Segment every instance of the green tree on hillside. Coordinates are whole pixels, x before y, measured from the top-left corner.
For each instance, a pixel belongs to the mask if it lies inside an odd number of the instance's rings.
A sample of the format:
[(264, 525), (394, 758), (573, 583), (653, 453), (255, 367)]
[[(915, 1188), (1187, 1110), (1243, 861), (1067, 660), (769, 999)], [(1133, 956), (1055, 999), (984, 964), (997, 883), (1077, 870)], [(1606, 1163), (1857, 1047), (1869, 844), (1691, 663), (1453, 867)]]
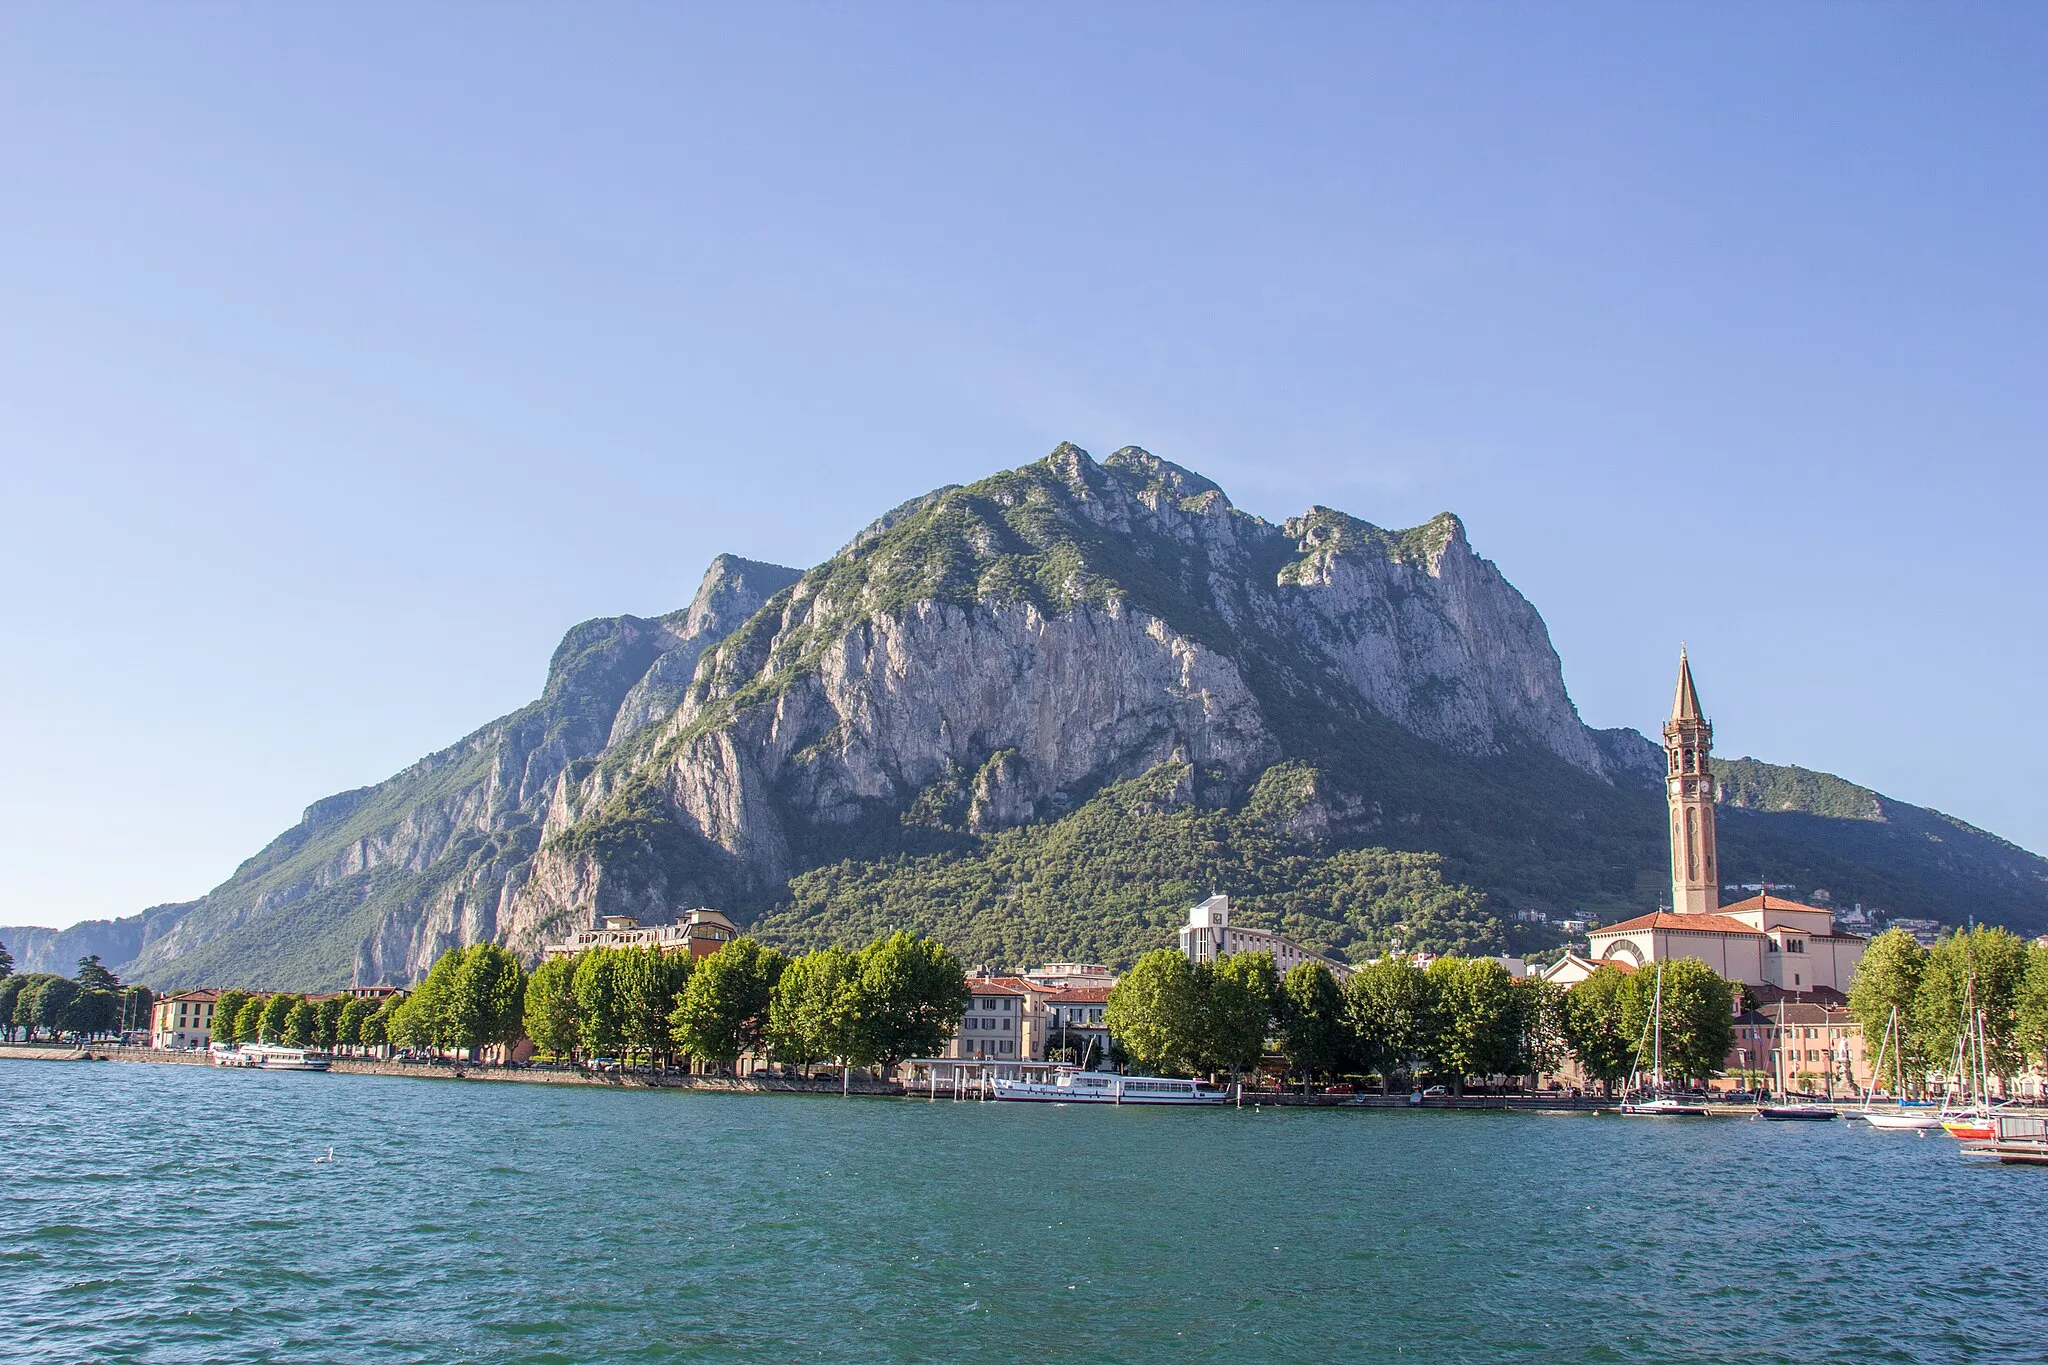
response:
[(102, 965), (99, 955), (93, 954), (79, 959), (77, 970), (72, 978), (81, 989), (111, 991), (118, 989), (120, 985), (119, 978)]
[(1142, 1072), (1174, 1075), (1191, 1069), (1202, 1045), (1201, 991), (1193, 965), (1176, 949), (1164, 948), (1142, 955), (1111, 989), (1105, 1008), (1106, 1029)]
[[(1700, 1084), (1722, 1073), (1735, 1038), (1734, 987), (1697, 958), (1681, 958), (1662, 962), (1661, 978), (1656, 967), (1640, 969), (1630, 978), (1624, 995), (1623, 1028), (1640, 1041), (1651, 1024), (1653, 1008), (1661, 988), (1661, 1051), (1664, 1076)], [(1654, 1048), (1642, 1052), (1645, 1071), (1650, 1067)]]
[(1411, 956), (1391, 954), (1360, 966), (1346, 986), (1346, 1012), (1358, 1066), (1381, 1077), (1383, 1093), (1389, 1088), (1393, 1075), (1413, 1072), (1434, 1050), (1438, 1026), (1438, 1011), (1434, 983)]
[(528, 978), (524, 1000), (523, 1026), (525, 1032), (540, 1052), (560, 1058), (570, 1057), (580, 1044), (580, 1022), (574, 985), (577, 963), (572, 957), (549, 957), (538, 965)]
[(1850, 1009), (1861, 1029), (1866, 1060), (1875, 1067), (1895, 1011), (1898, 1028), (1896, 1055), (1885, 1058), (1885, 1074), (1878, 1083), (1889, 1086), (1894, 1076), (1903, 1073), (1908, 1087), (1916, 1092), (1924, 1088), (1929, 1059), (1918, 1010), (1920, 991), (1927, 969), (1927, 952), (1911, 935), (1900, 929), (1889, 929), (1870, 940), (1852, 975), (1847, 992)]
[(1337, 1073), (1350, 1058), (1352, 1040), (1346, 1017), (1346, 997), (1334, 974), (1319, 960), (1295, 965), (1281, 980), (1278, 999), (1277, 1029), (1282, 1051), (1293, 1068), (1306, 1081)]
[(1590, 1080), (1597, 1081), (1610, 1097), (1616, 1084), (1625, 1080), (1634, 1068), (1639, 1038), (1628, 1029), (1624, 999), (1629, 990), (1630, 974), (1613, 964), (1603, 964), (1565, 993), (1562, 1011), (1565, 1041)]
[(861, 953), (857, 992), (863, 1054), (887, 1067), (907, 1057), (934, 1056), (948, 1043), (971, 998), (961, 963), (937, 941), (899, 930), (872, 944)]
[(761, 1050), (769, 1018), (773, 989), (786, 961), (781, 954), (744, 935), (730, 941), (695, 966), (668, 1021), (675, 1043), (694, 1057), (730, 1072), (742, 1053)]

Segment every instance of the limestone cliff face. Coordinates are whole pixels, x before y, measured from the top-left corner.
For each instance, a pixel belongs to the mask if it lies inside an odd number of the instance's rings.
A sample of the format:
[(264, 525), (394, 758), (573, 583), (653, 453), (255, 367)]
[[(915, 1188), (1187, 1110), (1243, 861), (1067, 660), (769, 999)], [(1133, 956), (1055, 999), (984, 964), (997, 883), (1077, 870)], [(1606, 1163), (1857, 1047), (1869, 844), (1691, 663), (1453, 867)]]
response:
[[(1035, 464), (904, 503), (808, 573), (721, 556), (686, 611), (584, 622), (563, 637), (541, 699), (377, 786), (330, 798), (141, 947), (133, 968), (153, 981), (309, 985), (414, 979), (447, 947), (492, 938), (534, 955), (543, 941), (602, 912), (659, 920), (703, 902), (740, 909), (765, 902), (794, 871), (854, 854), (884, 853), (920, 822), (971, 832), (1056, 817), (1102, 785), (1177, 758), (1213, 799), (1229, 799), (1282, 757), (1316, 761), (1329, 733), (1389, 725), (1451, 753), (1481, 757), (1529, 747), (1602, 777), (1627, 748), (1599, 741), (1578, 722), (1540, 616), (1489, 563), (1473, 554), (1454, 516), (1395, 533), (1320, 507), (1278, 526), (1236, 509), (1212, 482), (1134, 448), (1099, 462), (1069, 445)], [(1334, 770), (1328, 810), (1365, 824), (1377, 817)]]
[(682, 896), (755, 895), (786, 879), (835, 837), (957, 796), (966, 828), (983, 829), (1055, 816), (1092, 789), (1178, 756), (1220, 787), (1242, 787), (1287, 750), (1273, 708), (1373, 712), (1428, 740), (1475, 755), (1531, 744), (1595, 774), (1606, 760), (1572, 708), (1541, 618), (1489, 563), (1474, 556), (1455, 517), (1398, 536), (1322, 508), (1279, 527), (1237, 510), (1214, 484), (1135, 449), (1100, 463), (1066, 446), (1037, 465), (905, 504), (808, 575), (713, 651), (668, 719), (557, 802), (533, 874), (508, 911), (521, 927), (586, 913), (683, 909)]

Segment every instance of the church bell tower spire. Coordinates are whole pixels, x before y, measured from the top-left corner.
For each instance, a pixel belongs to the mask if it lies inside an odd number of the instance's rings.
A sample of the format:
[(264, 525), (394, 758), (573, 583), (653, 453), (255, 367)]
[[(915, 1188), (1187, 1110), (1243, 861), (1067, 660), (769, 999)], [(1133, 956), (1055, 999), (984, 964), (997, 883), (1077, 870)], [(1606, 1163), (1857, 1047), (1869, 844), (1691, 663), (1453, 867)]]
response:
[(1703, 715), (1685, 651), (1682, 646), (1673, 711), (1663, 731), (1667, 760), (1667, 797), (1671, 819), (1672, 909), (1678, 913), (1712, 914), (1718, 910), (1718, 877), (1714, 824), (1716, 786), (1709, 762), (1713, 729)]

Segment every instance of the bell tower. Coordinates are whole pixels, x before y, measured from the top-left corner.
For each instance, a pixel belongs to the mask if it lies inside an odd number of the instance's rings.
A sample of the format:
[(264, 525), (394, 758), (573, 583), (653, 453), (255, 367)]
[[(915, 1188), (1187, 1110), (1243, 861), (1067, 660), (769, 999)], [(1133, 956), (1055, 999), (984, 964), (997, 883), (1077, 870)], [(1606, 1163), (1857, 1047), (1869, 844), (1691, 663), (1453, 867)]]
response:
[(1667, 797), (1671, 820), (1672, 909), (1679, 914), (1714, 914), (1718, 909), (1718, 877), (1714, 823), (1716, 785), (1709, 763), (1712, 738), (1712, 726), (1703, 716), (1685, 651), (1682, 647), (1673, 711), (1663, 731), (1667, 760)]

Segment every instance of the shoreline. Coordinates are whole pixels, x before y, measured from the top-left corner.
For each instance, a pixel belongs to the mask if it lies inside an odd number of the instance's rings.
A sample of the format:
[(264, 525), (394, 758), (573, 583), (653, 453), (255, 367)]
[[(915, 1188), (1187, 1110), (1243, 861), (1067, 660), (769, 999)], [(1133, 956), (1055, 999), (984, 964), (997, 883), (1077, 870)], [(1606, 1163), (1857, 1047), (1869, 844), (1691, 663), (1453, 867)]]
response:
[[(775, 1080), (668, 1073), (595, 1073), (567, 1070), (506, 1068), (485, 1064), (447, 1062), (417, 1063), (355, 1058), (335, 1058), (330, 1069), (335, 1074), (498, 1083), (592, 1086), (633, 1089), (677, 1089), (712, 1093), (841, 1095), (837, 1080)], [(1500, 1112), (1577, 1117), (1613, 1112), (1618, 1100), (1516, 1095), (1434, 1096), (1415, 1106), (1403, 1094), (1336, 1097), (1269, 1091), (1246, 1092), (1243, 1107)], [(91, 1058), (134, 1064), (208, 1066), (207, 1053), (162, 1051), (118, 1046), (93, 1048), (0, 1043), (0, 1060), (79, 1062)], [(936, 1099), (975, 1103), (973, 1096), (955, 1096), (943, 1087), (935, 1095), (904, 1083), (856, 1080), (846, 1094), (930, 1102)], [(1710, 1118), (1750, 1118), (1756, 1115), (1755, 1104), (1706, 1103)], [(1832, 1101), (1839, 1113), (1856, 1106), (1856, 1098)]]

